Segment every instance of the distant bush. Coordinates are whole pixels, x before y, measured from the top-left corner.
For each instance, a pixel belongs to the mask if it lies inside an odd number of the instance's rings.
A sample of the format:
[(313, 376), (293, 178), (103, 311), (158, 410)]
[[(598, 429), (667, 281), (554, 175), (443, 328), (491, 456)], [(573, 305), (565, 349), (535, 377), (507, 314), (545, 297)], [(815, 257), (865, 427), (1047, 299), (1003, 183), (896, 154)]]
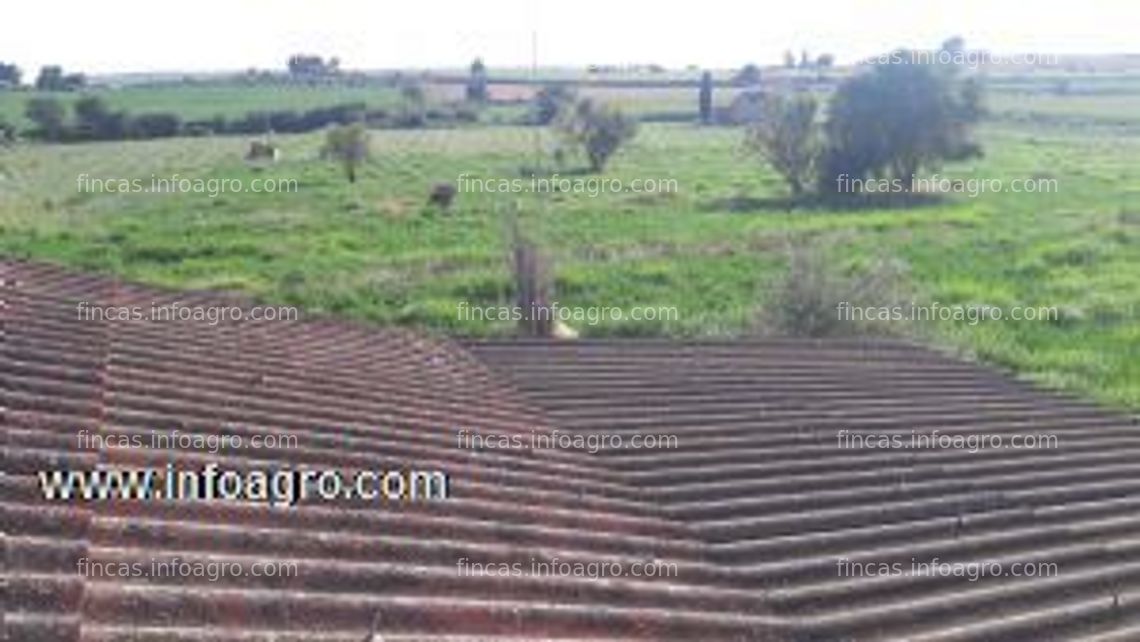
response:
[(389, 120), (391, 116), (387, 110), (379, 109), (371, 109), (365, 111), (364, 118), (364, 122), (371, 127), (380, 127), (386, 124)]
[(429, 123), (473, 122), (479, 120), (479, 113), (475, 108), (461, 104), (427, 108), (421, 86), (412, 85), (410, 89), (406, 86), (402, 93), (405, 102), (401, 110), (395, 114), (386, 110), (369, 110), (364, 102), (351, 102), (313, 108), (302, 112), (296, 110), (252, 111), (230, 118), (220, 115), (211, 118), (183, 122), (179, 115), (171, 112), (132, 114), (121, 110), (112, 111), (102, 96), (83, 96), (74, 103), (74, 121), (69, 121), (67, 110), (61, 102), (51, 97), (35, 97), (28, 101), (25, 114), (36, 125), (27, 133), (32, 137), (53, 142), (104, 140), (119, 140), (176, 136), (203, 136), (215, 134), (260, 135), (271, 133), (305, 133), (332, 126), (363, 122), (375, 127), (422, 127)]
[(226, 126), (225, 133), (246, 134), (262, 134), (270, 132), (270, 117), (268, 112), (254, 111), (245, 114), (242, 118), (229, 121)]
[(773, 282), (759, 317), (760, 328), (769, 333), (790, 336), (817, 337), (888, 333), (885, 325), (843, 313), (846, 305), (879, 309), (901, 306), (907, 289), (904, 267), (898, 263), (878, 262), (866, 269), (850, 274), (842, 273), (830, 263), (825, 248), (800, 242), (788, 245), (788, 270)]
[(211, 135), (218, 132), (214, 127), (213, 121), (200, 121), (188, 121), (183, 126), (183, 135), (191, 137), (202, 137)]
[(26, 105), (25, 114), (35, 125), (34, 135), (50, 141), (58, 141), (62, 139), (65, 133), (66, 121), (66, 111), (61, 102), (53, 98), (37, 97), (29, 100)]
[(41, 68), (35, 83), (35, 88), (40, 91), (72, 91), (81, 89), (86, 86), (86, 77), (79, 73), (65, 74), (59, 65), (49, 65)]
[(350, 125), (339, 125), (327, 133), (325, 146), (321, 154), (342, 164), (347, 178), (350, 183), (356, 182), (358, 167), (367, 160), (370, 154), (370, 137), (368, 131), (363, 124), (358, 122)]
[(178, 114), (166, 112), (155, 112), (153, 113), (144, 113), (130, 118), (128, 127), (131, 137), (147, 139), (177, 136), (181, 132), (182, 120)]
[(0, 143), (4, 144), (13, 143), (16, 139), (16, 128), (5, 120), (0, 119)]
[(128, 117), (124, 111), (111, 111), (103, 99), (96, 96), (84, 96), (76, 101), (73, 106), (73, 110), (75, 118), (75, 128), (70, 138), (81, 140), (115, 140), (125, 138), (128, 133)]
[(470, 123), (479, 121), (479, 111), (470, 107), (464, 106), (457, 106), (452, 114), (452, 118), (456, 121)]
[(351, 103), (311, 109), (300, 115), (297, 131), (302, 132), (313, 131), (333, 125), (341, 125), (365, 119), (366, 106), (362, 103)]
[(403, 84), (400, 91), (402, 101), (400, 111), (395, 120), (396, 126), (401, 127), (414, 128), (423, 127), (427, 121), (426, 95), (422, 85), (414, 80)]
[(22, 71), (16, 64), (0, 62), (0, 89), (11, 88), (16, 88), (20, 86), (22, 77)]
[(280, 110), (268, 113), (268, 121), (270, 129), (275, 132), (288, 133), (304, 131), (301, 115), (296, 110)]
[(551, 84), (543, 87), (535, 95), (533, 106), (533, 122), (539, 125), (548, 125), (555, 120), (563, 108), (574, 103), (575, 99), (575, 91), (563, 84)]
[(581, 146), (588, 160), (590, 169), (595, 172), (602, 171), (611, 156), (625, 143), (634, 137), (637, 131), (637, 121), (617, 109), (586, 98), (577, 101), (573, 107), (563, 111), (558, 120), (558, 127), (569, 142)]
[(271, 163), (280, 159), (280, 148), (268, 140), (264, 141), (251, 141), (244, 160), (251, 162), (258, 162), (267, 161)]

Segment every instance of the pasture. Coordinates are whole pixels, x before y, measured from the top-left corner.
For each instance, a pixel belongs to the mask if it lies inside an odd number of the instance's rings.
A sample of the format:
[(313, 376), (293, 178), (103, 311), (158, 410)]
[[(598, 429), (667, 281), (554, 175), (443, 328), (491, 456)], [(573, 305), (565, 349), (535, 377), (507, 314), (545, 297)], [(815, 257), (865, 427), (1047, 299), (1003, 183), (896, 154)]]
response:
[[(919, 207), (846, 210), (785, 207), (783, 183), (762, 161), (744, 150), (740, 128), (646, 123), (606, 170), (605, 179), (674, 181), (676, 190), (647, 193), (460, 193), (447, 213), (426, 203), (431, 184), (469, 178), (529, 178), (537, 166), (552, 172), (548, 152), (555, 139), (546, 129), (510, 126), (372, 132), (373, 160), (351, 186), (336, 165), (320, 160), (321, 133), (275, 137), (284, 160), (268, 167), (251, 167), (241, 160), (250, 139), (241, 136), (67, 145), (20, 145), (0, 150), (0, 252), (109, 272), (166, 286), (236, 290), (273, 304), (296, 304), (311, 314), (332, 313), (370, 322), (410, 324), (449, 334), (500, 335), (513, 331), (511, 323), (461, 320), (458, 305), (509, 305), (512, 287), (505, 219), (513, 212), (553, 261), (556, 298), (562, 306), (675, 306), (678, 318), (663, 322), (604, 321), (576, 328), (585, 336), (628, 335), (722, 336), (755, 332), (755, 318), (785, 266), (789, 239), (810, 239), (826, 248), (839, 271), (857, 270), (879, 260), (900, 265), (921, 304), (1057, 307), (1057, 320), (901, 323), (897, 331), (969, 353), (1021, 375), (1120, 405), (1140, 408), (1140, 165), (1140, 84), (1120, 81), (1109, 91), (1053, 95), (1046, 80), (1035, 91), (1000, 91), (989, 100), (994, 117), (979, 130), (986, 157), (945, 168), (942, 175), (994, 179), (1053, 179), (1056, 192), (959, 194)], [(107, 93), (112, 105), (141, 110), (175, 110), (190, 119), (267, 107), (300, 109), (354, 100), (380, 107), (398, 100), (398, 92), (375, 89), (233, 88), (129, 89)], [(174, 175), (191, 178), (295, 180), (295, 193), (91, 193), (78, 190), (78, 177), (148, 179)], [(694, 107), (696, 90), (591, 89), (641, 115)], [(17, 94), (0, 94), (0, 115), (20, 114)], [(731, 92), (717, 91), (717, 102), (725, 105)]]

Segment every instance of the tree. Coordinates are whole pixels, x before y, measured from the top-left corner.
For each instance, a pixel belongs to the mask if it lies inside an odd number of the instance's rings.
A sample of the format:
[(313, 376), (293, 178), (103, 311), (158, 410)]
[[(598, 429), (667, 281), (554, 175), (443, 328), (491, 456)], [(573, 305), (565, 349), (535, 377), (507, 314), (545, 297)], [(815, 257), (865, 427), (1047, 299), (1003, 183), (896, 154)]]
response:
[(801, 56), (799, 66), (804, 69), (810, 68), (812, 64), (810, 57), (806, 49), (801, 51)]
[(52, 65), (41, 67), (39, 74), (35, 82), (35, 88), (40, 91), (56, 91), (62, 86), (63, 72), (61, 66)]
[(783, 64), (785, 68), (794, 69), (796, 66), (796, 58), (794, 54), (791, 50), (786, 50), (784, 53), (784, 62)]
[(481, 103), (486, 101), (488, 97), (488, 91), (487, 87), (488, 83), (486, 68), (481, 58), (476, 58), (471, 65), (466, 91), (466, 100)]
[(14, 142), (16, 139), (16, 128), (5, 120), (0, 117), (0, 143), (6, 144)]
[(177, 136), (182, 130), (182, 120), (179, 115), (171, 112), (155, 112), (151, 113), (144, 113), (130, 117), (128, 125), (130, 136), (146, 139), (170, 137)]
[(17, 65), (0, 62), (0, 89), (8, 87), (15, 88), (21, 84), (22, 75), (22, 71)]
[(328, 131), (323, 155), (341, 163), (343, 167), (347, 178), (350, 183), (356, 183), (358, 167), (370, 157), (370, 136), (368, 131), (362, 123), (357, 122), (351, 124), (338, 126)]
[(560, 117), (559, 128), (569, 141), (582, 147), (587, 157), (591, 171), (598, 172), (602, 170), (610, 157), (626, 142), (636, 136), (637, 122), (617, 109), (594, 101), (588, 97), (577, 101), (572, 109), (565, 110)]
[(38, 136), (50, 141), (56, 141), (60, 140), (65, 129), (65, 109), (59, 101), (53, 98), (39, 97), (30, 99), (27, 103), (25, 113), (28, 119), (35, 123)]
[(81, 73), (64, 74), (62, 67), (54, 64), (41, 67), (35, 83), (35, 88), (40, 91), (70, 91), (80, 89), (86, 86), (86, 77)]
[(567, 105), (573, 105), (576, 99), (575, 92), (567, 86), (562, 84), (548, 84), (539, 90), (535, 95), (533, 108), (534, 112), (534, 121), (540, 125), (547, 125), (553, 122)]
[(819, 55), (816, 60), (816, 66), (821, 69), (827, 69), (834, 66), (835, 58), (833, 54), (827, 53)]
[[(862, 179), (870, 175), (898, 180), (901, 191), (909, 191), (914, 175), (922, 168), (934, 169), (947, 160), (959, 160), (980, 154), (980, 147), (971, 139), (972, 129), (983, 113), (981, 87), (975, 78), (962, 76), (956, 64), (891, 62), (871, 65), (866, 72), (853, 76), (842, 83), (832, 98), (827, 125), (828, 145), (819, 177), (822, 187), (834, 191), (840, 178)], [(908, 52), (895, 52), (890, 61), (913, 61), (919, 58)]]
[(703, 124), (710, 124), (712, 120), (713, 96), (713, 81), (711, 72), (706, 71), (702, 74), (699, 95), (699, 109), (700, 119)]
[(785, 180), (794, 196), (801, 196), (810, 182), (814, 172), (820, 149), (819, 127), (817, 123), (818, 102), (811, 94), (798, 94), (792, 97), (777, 95), (766, 96), (761, 103), (761, 117), (749, 130), (746, 141), (749, 148), (761, 154), (768, 162)]
[(87, 77), (81, 73), (72, 73), (64, 76), (63, 83), (63, 91), (73, 91), (82, 89), (87, 86)]
[(76, 123), (77, 135), (81, 138), (100, 140), (114, 140), (123, 138), (127, 132), (127, 115), (122, 111), (112, 112), (108, 107), (103, 99), (97, 96), (84, 96), (76, 101), (73, 107)]
[(761, 71), (760, 67), (753, 63), (748, 63), (737, 72), (733, 78), (733, 84), (745, 86), (755, 85), (761, 82)]

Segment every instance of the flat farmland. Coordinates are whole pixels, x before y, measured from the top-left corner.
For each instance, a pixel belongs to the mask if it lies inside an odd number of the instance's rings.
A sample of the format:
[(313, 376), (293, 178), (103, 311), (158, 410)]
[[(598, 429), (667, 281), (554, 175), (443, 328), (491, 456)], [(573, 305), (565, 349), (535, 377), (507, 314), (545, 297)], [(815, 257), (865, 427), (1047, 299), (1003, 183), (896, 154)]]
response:
[[(664, 306), (677, 308), (675, 319), (654, 322), (606, 321), (578, 328), (585, 335), (733, 335), (751, 332), (772, 280), (785, 267), (787, 239), (807, 238), (832, 246), (840, 269), (855, 271), (873, 261), (898, 261), (923, 303), (1056, 307), (1060, 318), (1046, 322), (937, 322), (899, 329), (927, 336), (1039, 380), (1132, 406), (1140, 405), (1140, 328), (1134, 314), (1140, 295), (1139, 133), (1127, 127), (1103, 125), (1081, 129), (1000, 121), (983, 126), (984, 159), (945, 168), (944, 176), (1008, 181), (1028, 178), (1055, 179), (1056, 193), (956, 195), (917, 209), (789, 209), (779, 204), (784, 189), (776, 174), (742, 148), (742, 129), (678, 124), (643, 124), (638, 138), (617, 156), (603, 179), (657, 181), (654, 193), (481, 193), (472, 179), (530, 179), (537, 165), (554, 172), (547, 155), (558, 139), (546, 129), (505, 126), (456, 130), (373, 131), (374, 158), (357, 184), (347, 185), (336, 166), (319, 160), (320, 134), (277, 136), (285, 159), (267, 169), (248, 167), (242, 160), (247, 138), (231, 137), (57, 146), (21, 145), (0, 154), (0, 249), (9, 254), (53, 260), (171, 286), (239, 290), (265, 299), (377, 322), (409, 324), (461, 334), (496, 335), (512, 332), (510, 323), (471, 321), (457, 316), (457, 304), (507, 305), (512, 289), (504, 220), (513, 211), (552, 257), (558, 301), (565, 306)], [(110, 194), (79, 190), (79, 178), (160, 178), (174, 174), (188, 178), (296, 181), (289, 193)], [(1120, 111), (1134, 96), (1039, 97), (1021, 107), (1031, 113), (1064, 110), (1089, 118)], [(601, 89), (607, 99), (639, 101), (643, 109), (684, 108), (684, 90), (646, 90)], [(449, 213), (426, 204), (431, 184), (460, 181), (469, 181)], [(238, 110), (265, 97), (249, 96)]]

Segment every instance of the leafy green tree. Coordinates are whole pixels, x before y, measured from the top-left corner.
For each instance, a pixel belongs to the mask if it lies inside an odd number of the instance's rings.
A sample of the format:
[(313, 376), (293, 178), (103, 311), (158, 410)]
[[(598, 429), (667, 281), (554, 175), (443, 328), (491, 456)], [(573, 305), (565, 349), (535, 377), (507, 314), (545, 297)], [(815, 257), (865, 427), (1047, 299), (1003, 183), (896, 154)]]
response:
[(563, 111), (558, 126), (568, 140), (581, 146), (587, 158), (591, 171), (598, 172), (603, 169), (611, 156), (624, 144), (635, 136), (637, 131), (637, 121), (617, 109), (594, 101), (588, 97), (577, 101), (573, 108)]
[(759, 66), (753, 63), (749, 63), (740, 69), (733, 78), (734, 84), (742, 86), (749, 86), (759, 84), (762, 78), (761, 70)]
[(0, 62), (0, 89), (7, 87), (17, 88), (21, 83), (22, 75), (22, 71), (17, 65)]
[(983, 115), (981, 86), (976, 78), (964, 76), (957, 65), (940, 63), (914, 64), (920, 57), (908, 52), (895, 52), (888, 63), (871, 65), (865, 72), (854, 75), (842, 83), (832, 98), (826, 130), (828, 145), (818, 178), (821, 188), (834, 191), (840, 178), (861, 179), (870, 176), (896, 178), (903, 190), (909, 190), (913, 176), (921, 169), (935, 169), (947, 160), (959, 160), (980, 154), (980, 148), (971, 138), (973, 127)]
[(81, 138), (100, 140), (115, 140), (126, 136), (128, 119), (126, 113), (111, 111), (103, 99), (97, 96), (84, 96), (76, 101), (73, 108), (76, 123), (77, 135)]
[(57, 99), (45, 97), (37, 97), (29, 100), (26, 105), (25, 113), (28, 119), (36, 124), (36, 134), (48, 141), (57, 141), (61, 139), (65, 129), (66, 110)]
[(55, 65), (48, 65), (41, 68), (35, 83), (35, 88), (40, 91), (71, 91), (83, 88), (86, 84), (86, 78), (82, 73), (64, 74), (62, 67)]
[(767, 161), (784, 179), (794, 196), (801, 196), (810, 184), (815, 170), (821, 146), (817, 115), (819, 111), (818, 101), (811, 94), (798, 94), (791, 97), (780, 95), (768, 95), (761, 101), (761, 116), (750, 128), (746, 139), (748, 147), (762, 155)]
[(54, 65), (42, 66), (35, 82), (35, 89), (42, 91), (55, 91), (61, 88), (63, 80), (63, 74), (62, 67)]

